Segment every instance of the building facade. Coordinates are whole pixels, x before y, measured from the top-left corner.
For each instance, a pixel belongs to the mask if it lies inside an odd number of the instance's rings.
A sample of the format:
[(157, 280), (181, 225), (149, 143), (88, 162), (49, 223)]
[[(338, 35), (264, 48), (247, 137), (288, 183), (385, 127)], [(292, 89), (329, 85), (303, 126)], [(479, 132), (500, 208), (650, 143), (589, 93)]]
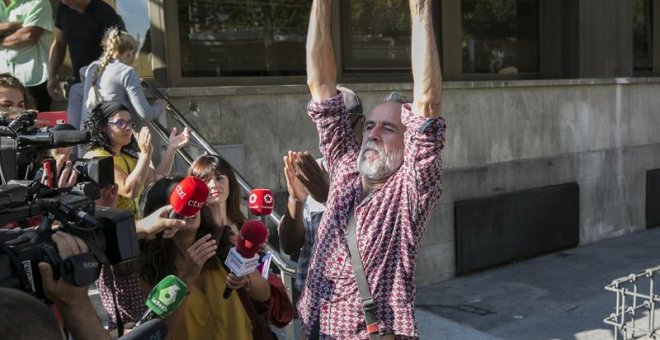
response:
[[(435, 2), (435, 23), (444, 76), (443, 111), (448, 123), (447, 141), (444, 153), (444, 192), (430, 226), (418, 260), (418, 284), (426, 284), (575, 245), (585, 244), (660, 224), (655, 210), (660, 210), (660, 152), (660, 0), (444, 0)], [(310, 1), (288, 0), (140, 0), (112, 1), (127, 23), (144, 37), (139, 65), (140, 73), (166, 89), (176, 105), (220, 151), (226, 152), (253, 185), (285, 192), (282, 157), (287, 150), (309, 150), (318, 155), (317, 133), (304, 111), (309, 97), (305, 82), (304, 48)], [(340, 82), (354, 89), (362, 98), (367, 112), (392, 90), (411, 94), (409, 13), (406, 0), (335, 0), (333, 26)]]

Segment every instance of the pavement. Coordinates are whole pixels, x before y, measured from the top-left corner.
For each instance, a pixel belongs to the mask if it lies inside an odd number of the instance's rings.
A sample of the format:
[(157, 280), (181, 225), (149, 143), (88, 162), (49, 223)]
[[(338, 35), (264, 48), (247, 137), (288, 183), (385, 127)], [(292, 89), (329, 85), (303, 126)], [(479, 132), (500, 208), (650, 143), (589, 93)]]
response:
[[(602, 319), (615, 312), (616, 294), (603, 288), (616, 279), (660, 264), (660, 228), (655, 228), (558, 252), (505, 266), (470, 274), (437, 284), (417, 288), (416, 310), (421, 339), (561, 339), (598, 340), (614, 339), (614, 327), (604, 323)], [(648, 317), (638, 314), (637, 319), (648, 324)], [(646, 293), (649, 289), (648, 280), (640, 285)], [(660, 329), (660, 321), (656, 320), (650, 329)], [(654, 293), (658, 297), (660, 289), (655, 288)]]

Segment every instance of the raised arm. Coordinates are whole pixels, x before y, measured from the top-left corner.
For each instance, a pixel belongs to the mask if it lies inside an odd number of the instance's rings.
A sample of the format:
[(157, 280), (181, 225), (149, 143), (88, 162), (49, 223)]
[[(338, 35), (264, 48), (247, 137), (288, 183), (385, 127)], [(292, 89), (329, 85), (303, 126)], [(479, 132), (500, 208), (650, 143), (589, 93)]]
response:
[(432, 16), (432, 0), (410, 0), (412, 39), (411, 47), (412, 55), (412, 70), (414, 81), (414, 94), (413, 111), (416, 115), (429, 118), (436, 118), (440, 116), (441, 112), (441, 95), (442, 79), (438, 51), (433, 27)]
[(331, 22), (332, 0), (314, 0), (312, 4), (310, 19), (307, 37), (306, 52), (307, 76), (307, 83), (314, 101), (319, 101), (333, 97), (337, 94), (336, 85), (337, 74), (331, 29)]

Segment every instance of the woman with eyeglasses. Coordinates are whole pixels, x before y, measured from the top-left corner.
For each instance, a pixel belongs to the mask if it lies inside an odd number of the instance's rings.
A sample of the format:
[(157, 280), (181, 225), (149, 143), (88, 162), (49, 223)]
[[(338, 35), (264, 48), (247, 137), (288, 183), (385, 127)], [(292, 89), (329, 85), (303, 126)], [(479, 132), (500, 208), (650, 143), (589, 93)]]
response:
[(114, 174), (119, 196), (118, 208), (126, 210), (139, 217), (136, 202), (145, 186), (159, 177), (168, 175), (171, 170), (176, 151), (188, 144), (190, 136), (187, 128), (178, 135), (175, 127), (171, 131), (167, 148), (161, 158), (161, 162), (156, 169), (150, 167), (153, 148), (151, 141), (151, 135), (147, 127), (143, 127), (137, 135), (134, 130), (136, 125), (127, 107), (117, 102), (103, 102), (94, 107), (85, 125), (86, 129), (90, 131), (91, 139), (88, 145), (89, 149), (83, 158), (90, 158), (100, 156), (113, 156), (115, 170)]

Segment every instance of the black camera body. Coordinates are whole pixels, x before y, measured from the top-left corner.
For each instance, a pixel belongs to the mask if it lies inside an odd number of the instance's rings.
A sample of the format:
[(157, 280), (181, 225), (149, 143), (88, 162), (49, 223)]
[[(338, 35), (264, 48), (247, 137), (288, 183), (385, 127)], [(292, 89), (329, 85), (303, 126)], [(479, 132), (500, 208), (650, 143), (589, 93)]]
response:
[[(39, 298), (44, 299), (38, 267), (38, 262), (48, 262), (53, 269), (55, 279), (61, 278), (72, 285), (86, 286), (92, 283), (99, 277), (101, 265), (106, 264), (113, 265), (134, 259), (139, 255), (139, 247), (133, 214), (123, 210), (111, 208), (95, 208), (94, 203), (90, 198), (76, 195), (60, 196), (39, 200), (29, 207), (0, 210), (0, 223), (17, 217), (28, 218), (35, 213), (42, 218), (39, 229), (0, 230), (0, 285), (23, 290)], [(90, 252), (69, 257), (63, 261), (59, 256), (55, 245), (51, 238), (54, 231), (51, 227), (53, 220), (61, 221), (62, 225), (59, 230), (79, 237), (89, 246)]]
[(50, 128), (40, 128), (36, 126), (36, 111), (25, 111), (12, 120), (0, 117), (0, 163), (2, 184), (7, 184), (9, 180), (28, 180), (33, 179), (37, 170), (41, 165), (40, 161), (45, 158), (47, 150), (57, 148), (73, 146), (90, 142), (90, 132), (77, 130), (70, 131), (57, 131)]

